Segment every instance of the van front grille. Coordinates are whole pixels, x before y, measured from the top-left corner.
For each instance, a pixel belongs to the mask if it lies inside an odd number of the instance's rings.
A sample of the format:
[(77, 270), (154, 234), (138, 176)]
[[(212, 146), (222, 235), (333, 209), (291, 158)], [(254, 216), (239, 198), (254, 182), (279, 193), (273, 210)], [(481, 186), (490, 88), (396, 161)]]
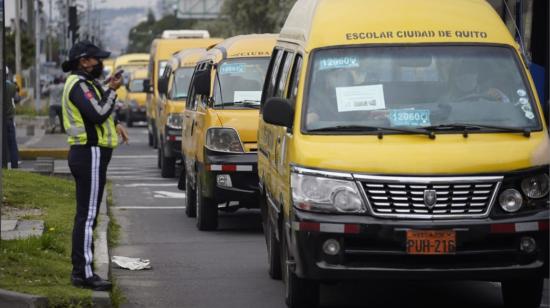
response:
[(428, 219), (447, 218), (478, 218), (488, 216), (501, 183), (502, 177), (436, 177), (432, 178), (420, 177), (393, 177), (358, 175), (361, 184), (370, 209), (375, 216), (386, 217), (403, 217)]

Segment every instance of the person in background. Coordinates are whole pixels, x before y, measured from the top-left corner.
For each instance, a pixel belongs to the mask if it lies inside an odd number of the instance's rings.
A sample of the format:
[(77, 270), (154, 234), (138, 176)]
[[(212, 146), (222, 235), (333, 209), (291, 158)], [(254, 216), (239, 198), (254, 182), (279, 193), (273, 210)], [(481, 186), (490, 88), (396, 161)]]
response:
[(71, 72), (66, 80), (62, 98), (63, 121), (68, 137), (70, 148), (68, 156), (68, 163), (76, 184), (76, 212), (73, 229), (72, 242), (72, 262), (73, 268), (70, 282), (75, 286), (100, 291), (106, 291), (112, 289), (112, 284), (94, 273), (93, 264), (93, 235), (106, 181), (107, 168), (112, 155), (113, 149), (117, 147), (119, 138), (124, 142), (128, 143), (128, 136), (124, 127), (117, 123), (113, 116), (113, 112), (116, 100), (116, 90), (122, 85), (122, 77), (116, 75), (108, 80), (105, 87), (98, 81), (103, 71), (103, 59), (109, 57), (110, 53), (101, 49), (89, 41), (85, 40), (74, 44), (69, 53), (69, 59), (62, 64), (63, 72)]
[(56, 77), (53, 82), (47, 87), (47, 91), (49, 94), (49, 115), (50, 121), (51, 133), (55, 132), (56, 124), (56, 120), (55, 122), (56, 117), (59, 119), (60, 129), (63, 134), (65, 131), (63, 124), (62, 105), (61, 107), (62, 101), (63, 92), (64, 84), (62, 78)]
[(5, 136), (1, 136), (6, 139), (2, 143), (6, 151), (3, 150), (2, 168), (7, 168), (8, 156), (11, 163), (11, 169), (17, 169), (19, 165), (19, 156), (16, 138), (16, 133), (14, 117), (15, 115), (15, 106), (20, 100), (18, 93), (17, 85), (8, 78), (9, 72), (8, 68), (6, 66), (6, 72), (3, 104), (4, 128)]

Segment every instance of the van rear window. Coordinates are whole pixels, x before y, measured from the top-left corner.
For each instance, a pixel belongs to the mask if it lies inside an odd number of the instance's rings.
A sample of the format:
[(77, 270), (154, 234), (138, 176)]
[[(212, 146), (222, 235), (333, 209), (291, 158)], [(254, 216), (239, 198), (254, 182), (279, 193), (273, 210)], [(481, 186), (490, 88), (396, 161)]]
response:
[(303, 106), (305, 113), (303, 127), (306, 131), (334, 127), (362, 126), (419, 128), (436, 125), (448, 125), (457, 123), (500, 126), (535, 130), (540, 128), (539, 117), (530, 87), (526, 83), (516, 54), (511, 48), (492, 46), (422, 46), (362, 47), (325, 49), (314, 52), (307, 91)]

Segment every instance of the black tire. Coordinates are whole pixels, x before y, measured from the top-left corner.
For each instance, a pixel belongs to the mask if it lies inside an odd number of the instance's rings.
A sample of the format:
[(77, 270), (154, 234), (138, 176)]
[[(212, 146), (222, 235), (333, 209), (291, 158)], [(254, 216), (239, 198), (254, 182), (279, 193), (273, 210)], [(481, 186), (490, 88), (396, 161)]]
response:
[(159, 141), (157, 137), (157, 132), (155, 127), (153, 125), (153, 134), (152, 139), (153, 137), (153, 143), (152, 145), (154, 149), (160, 148), (159, 147)]
[(544, 279), (540, 278), (534, 278), (525, 280), (519, 279), (515, 280), (503, 281), (501, 287), (504, 305), (507, 308), (536, 308), (540, 307), (543, 290)]
[(165, 151), (160, 151), (162, 156), (161, 157), (161, 176), (164, 178), (174, 178), (175, 176), (175, 167), (176, 159), (172, 157), (165, 157), (164, 152)]
[(186, 191), (186, 199), (185, 204), (186, 208), (185, 209), (185, 213), (187, 217), (196, 217), (196, 193), (191, 186), (191, 182), (187, 179), (185, 182)]
[(185, 164), (185, 160), (183, 157), (182, 162), (182, 169), (180, 173), (180, 175), (178, 179), (178, 186), (177, 186), (179, 190), (186, 190), (186, 179)]
[(131, 111), (128, 109), (126, 113), (126, 121), (127, 127), (133, 127), (133, 121), (131, 115)]
[(162, 158), (161, 148), (157, 148), (157, 168), (159, 168), (160, 170), (161, 166), (161, 156)]
[(268, 216), (266, 224), (265, 236), (266, 236), (268, 259), (269, 271), (269, 275), (272, 279), (276, 280), (280, 280), (282, 278), (281, 257), (281, 246), (280, 242), (276, 238), (275, 233), (275, 229), (272, 224)]
[(218, 211), (216, 202), (210, 199), (203, 196), (202, 192), (200, 176), (197, 176), (195, 194), (196, 192), (196, 225), (199, 230), (204, 231), (208, 231), (217, 229), (218, 223)]
[(285, 302), (288, 308), (314, 308), (319, 306), (319, 282), (308, 280), (297, 277), (293, 272), (289, 263), (292, 260), (289, 254), (286, 241), (286, 237), (283, 231), (282, 240), (282, 246), (281, 250), (282, 254), (283, 278), (285, 285)]
[(151, 132), (149, 130), (148, 133), (148, 145), (152, 147), (153, 145), (153, 136)]

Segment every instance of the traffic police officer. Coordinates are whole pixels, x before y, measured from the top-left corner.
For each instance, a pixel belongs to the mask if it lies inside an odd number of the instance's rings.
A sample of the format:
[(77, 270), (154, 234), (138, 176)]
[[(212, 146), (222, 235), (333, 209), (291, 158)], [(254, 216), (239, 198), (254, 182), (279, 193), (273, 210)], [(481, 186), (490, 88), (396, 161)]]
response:
[(119, 135), (124, 143), (128, 141), (128, 136), (125, 128), (116, 123), (113, 114), (116, 98), (116, 90), (120, 87), (122, 80), (121, 76), (113, 76), (104, 89), (97, 79), (101, 76), (103, 69), (102, 59), (109, 57), (111, 53), (101, 49), (88, 41), (76, 42), (69, 52), (69, 59), (62, 64), (63, 72), (71, 72), (66, 80), (62, 100), (63, 124), (68, 136), (68, 141), (70, 148), (68, 159), (69, 166), (76, 183), (76, 192), (77, 206), (72, 237), (72, 260), (73, 268), (71, 280), (73, 285), (96, 290), (109, 290), (112, 286), (110, 282), (93, 273), (93, 240), (92, 236), (97, 222), (97, 213), (101, 202), (105, 184), (107, 167), (111, 157), (113, 149), (118, 145)]

